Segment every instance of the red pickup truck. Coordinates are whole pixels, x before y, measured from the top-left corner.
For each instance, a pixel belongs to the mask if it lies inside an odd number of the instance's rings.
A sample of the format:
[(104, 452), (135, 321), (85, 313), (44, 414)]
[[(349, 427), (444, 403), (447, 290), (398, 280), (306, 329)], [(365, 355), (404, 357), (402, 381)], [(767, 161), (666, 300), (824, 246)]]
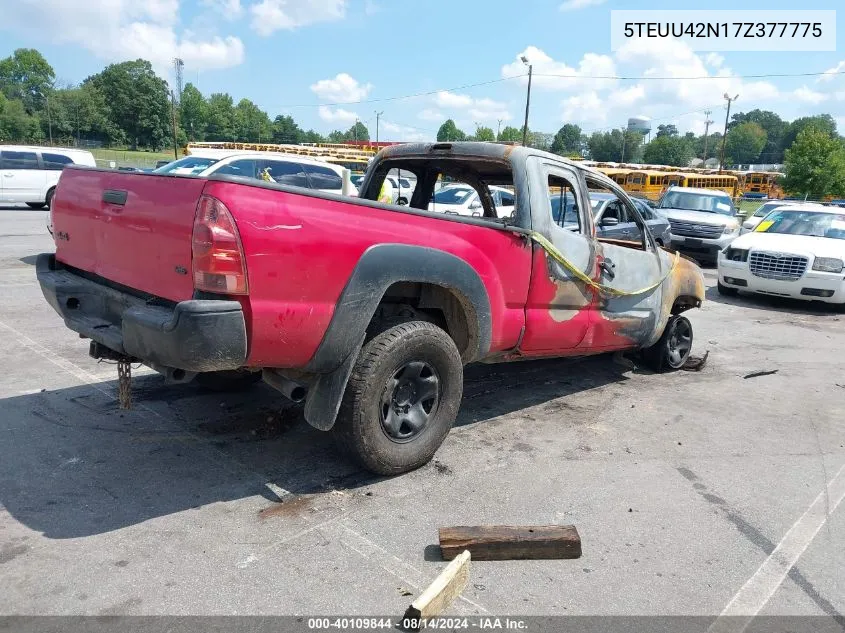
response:
[[(145, 363), (173, 381), (212, 380), (233, 386), (259, 376), (294, 401), (304, 401), (306, 421), (320, 430), (331, 430), (353, 456), (376, 473), (397, 474), (427, 463), (448, 434), (460, 406), (464, 364), (544, 357), (578, 356), (620, 350), (640, 350), (655, 369), (677, 369), (686, 362), (692, 343), (692, 324), (680, 313), (700, 305), (705, 295), (702, 274), (695, 264), (657, 247), (635, 205), (618, 186), (600, 173), (542, 151), (487, 143), (394, 145), (375, 157), (356, 199), (236, 176), (216, 175), (205, 178), (70, 167), (64, 172), (53, 200), (52, 219), (56, 253), (39, 256), (36, 271), (45, 297), (70, 329), (91, 340), (91, 356)], [(597, 188), (615, 193), (640, 232), (627, 240), (597, 240), (588, 193)], [(445, 180), (462, 183), (479, 196), (470, 216), (437, 212), (432, 195)], [(409, 207), (376, 202), (383, 178), (395, 168), (417, 177)], [(500, 218), (493, 192), (514, 191), (515, 204)]]

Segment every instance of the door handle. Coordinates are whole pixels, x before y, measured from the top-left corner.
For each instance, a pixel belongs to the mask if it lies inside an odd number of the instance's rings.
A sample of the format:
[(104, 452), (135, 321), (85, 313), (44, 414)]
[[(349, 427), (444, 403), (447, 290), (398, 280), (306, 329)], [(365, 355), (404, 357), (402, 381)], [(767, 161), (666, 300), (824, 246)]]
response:
[(607, 276), (612, 281), (615, 277), (615, 265), (610, 258), (604, 258), (599, 266), (605, 276)]
[(8, 177), (10, 178), (14, 176), (14, 174), (10, 173), (3, 173), (4, 177)]

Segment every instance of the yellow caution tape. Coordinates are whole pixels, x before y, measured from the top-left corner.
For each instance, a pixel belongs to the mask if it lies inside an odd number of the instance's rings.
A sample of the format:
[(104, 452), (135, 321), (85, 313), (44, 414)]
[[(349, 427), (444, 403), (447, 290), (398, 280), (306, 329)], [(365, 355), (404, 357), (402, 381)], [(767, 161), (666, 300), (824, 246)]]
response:
[(671, 274), (677, 265), (681, 255), (676, 251), (672, 265), (666, 274), (661, 279), (647, 287), (634, 291), (625, 291), (601, 284), (593, 280), (568, 260), (564, 256), (546, 237), (539, 233), (533, 231), (529, 233), (530, 238), (541, 246), (549, 256), (569, 271), (576, 278), (594, 290), (612, 296), (620, 297), (642, 295), (660, 286)]

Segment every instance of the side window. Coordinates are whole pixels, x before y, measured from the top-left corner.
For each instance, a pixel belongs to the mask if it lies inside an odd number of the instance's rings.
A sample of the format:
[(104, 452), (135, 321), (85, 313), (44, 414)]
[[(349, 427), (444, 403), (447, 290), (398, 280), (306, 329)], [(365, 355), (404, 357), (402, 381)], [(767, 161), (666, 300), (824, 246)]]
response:
[(308, 175), (308, 179), (310, 183), (310, 187), (314, 189), (333, 190), (341, 191), (343, 184), (342, 177), (330, 168), (317, 165), (304, 164), (303, 167)]
[[(638, 203), (637, 207), (644, 220), (648, 221), (649, 220), (653, 219), (653, 215), (651, 209), (648, 204), (642, 203)], [(634, 221), (632, 217), (632, 221)]]
[(0, 155), (0, 169), (35, 170), (39, 169), (39, 166), (36, 154), (33, 152), (3, 151)]
[[(649, 244), (646, 243), (644, 227), (644, 223), (641, 213), (638, 212), (641, 205), (633, 202), (625, 203), (622, 192), (615, 188), (602, 182), (596, 181), (588, 176), (586, 179), (589, 190), (613, 194), (617, 198), (610, 204), (615, 204), (619, 213), (620, 223), (626, 222), (634, 224), (634, 227), (628, 227), (632, 235), (624, 237), (625, 239), (638, 241), (640, 250), (649, 250)], [(603, 217), (607, 217), (610, 208), (607, 209)]]
[(255, 160), (250, 159), (234, 160), (214, 171), (215, 174), (226, 175), (239, 176), (251, 178), (255, 178)]
[(550, 199), (552, 219), (555, 224), (570, 231), (584, 233), (581, 221), (581, 217), (577, 199), (576, 190), (569, 180), (561, 176), (549, 174), (548, 181), (548, 188)]
[(501, 198), (501, 205), (504, 207), (508, 207), (515, 206), (515, 198), (513, 194), (504, 191), (500, 192)]
[(292, 186), (308, 188), (308, 179), (301, 163), (287, 161), (265, 160), (259, 161), (257, 178), (272, 182)]
[(67, 156), (53, 153), (42, 153), (42, 158), (44, 169), (51, 170), (60, 170), (69, 164), (73, 164), (72, 159)]

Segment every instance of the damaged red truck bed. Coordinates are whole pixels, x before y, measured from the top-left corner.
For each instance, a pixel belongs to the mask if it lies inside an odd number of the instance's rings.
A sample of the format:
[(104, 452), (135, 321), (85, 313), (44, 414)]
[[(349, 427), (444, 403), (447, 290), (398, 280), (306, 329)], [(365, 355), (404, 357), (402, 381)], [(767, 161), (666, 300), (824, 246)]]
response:
[[(698, 267), (657, 247), (627, 195), (604, 176), (553, 155), (529, 149), (481, 143), (394, 146), (382, 151), (372, 163), (357, 199), (229, 176), (205, 178), (66, 168), (53, 201), (52, 218), (56, 252), (39, 256), (37, 274), (46, 299), (72, 330), (91, 339), (91, 355), (144, 362), (175, 382), (214, 377), (233, 385), (259, 375), (290, 398), (305, 401), (305, 418), (316, 428), (332, 431), (355, 458), (374, 471), (392, 475), (428, 462), (448, 433), (460, 407), (463, 364), (538, 357), (582, 355), (640, 348), (656, 368), (677, 368), (686, 361), (692, 342), (692, 326), (680, 313), (701, 303), (705, 291)], [(640, 241), (596, 240), (587, 192), (597, 186), (613, 191), (639, 221)], [(433, 191), (443, 179), (454, 179), (477, 191), (481, 203), (477, 218), (428, 211)], [(374, 202), (387, 172), (398, 168), (417, 177), (409, 208)], [(508, 217), (498, 217), (489, 185), (511, 187), (517, 203)], [(560, 195), (557, 216), (551, 202)]]

